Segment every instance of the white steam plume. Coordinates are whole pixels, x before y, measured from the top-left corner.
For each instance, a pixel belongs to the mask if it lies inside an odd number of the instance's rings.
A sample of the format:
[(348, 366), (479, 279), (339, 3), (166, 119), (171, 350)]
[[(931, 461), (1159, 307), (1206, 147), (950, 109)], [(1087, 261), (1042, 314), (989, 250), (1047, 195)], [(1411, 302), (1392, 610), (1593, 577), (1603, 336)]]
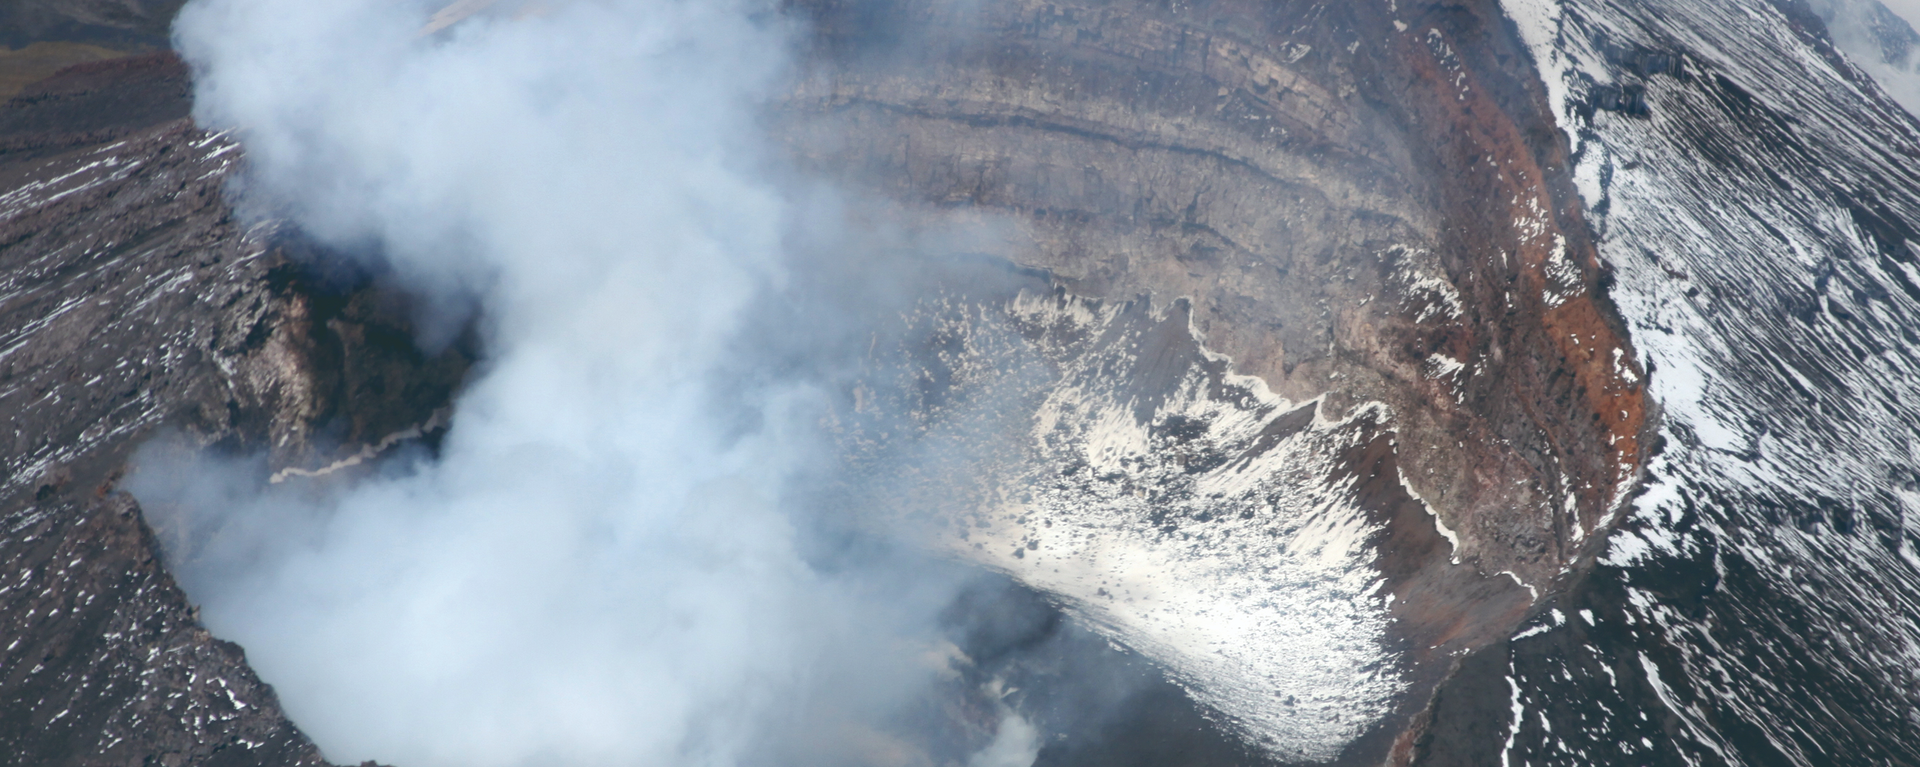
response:
[[(875, 716), (920, 681), (905, 648), (941, 599), (934, 579), (863, 597), (859, 574), (822, 575), (801, 555), (795, 516), (782, 505), (781, 489), (822, 446), (811, 431), (820, 399), (804, 385), (760, 387), (752, 419), (717, 415), (708, 387), (755, 301), (783, 284), (782, 235), (792, 210), (768, 178), (754, 111), (787, 74), (790, 34), (773, 9), (745, 0), (583, 0), (485, 12), (432, 37), (418, 32), (436, 8), (402, 0), (191, 0), (176, 25), (177, 45), (196, 70), (196, 117), (205, 127), (237, 130), (251, 162), (246, 193), (326, 243), (375, 250), (406, 284), (432, 295), (477, 300), (488, 362), (461, 398), (439, 459), (314, 502), (282, 493), (184, 505), (217, 516), (190, 521), (211, 534), (178, 572), (215, 632), (240, 642), (293, 718), (335, 762), (374, 759), (401, 765), (723, 765), (814, 758), (846, 764), (829, 722)], [(194, 485), (217, 489), (215, 474), (168, 475), (150, 467), (133, 485), (136, 494)]]
[(1920, 116), (1920, 53), (1915, 46), (1920, 40), (1911, 30), (1920, 19), (1920, 0), (1813, 0), (1812, 7), (1826, 22), (1832, 40), (1853, 62), (1876, 80), (1884, 91), (1909, 112)]

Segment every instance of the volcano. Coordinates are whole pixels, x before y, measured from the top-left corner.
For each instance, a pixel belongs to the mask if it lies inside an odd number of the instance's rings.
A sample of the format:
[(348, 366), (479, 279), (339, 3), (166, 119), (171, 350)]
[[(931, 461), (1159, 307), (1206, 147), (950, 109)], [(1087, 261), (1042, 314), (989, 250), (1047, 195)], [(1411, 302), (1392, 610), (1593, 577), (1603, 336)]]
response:
[[(836, 763), (1077, 765), (1920, 764), (1920, 522), (1920, 390), (1920, 121), (1914, 115), (1913, 29), (1875, 0), (1192, 2), (973, 0), (793, 0), (752, 16), (790, 33), (790, 66), (753, 120), (782, 175), (837, 190), (882, 255), (788, 276), (801, 300), (746, 310), (751, 347), (819, 324), (856, 330), (750, 358), (811, 371), (825, 453), (805, 493), (812, 567), (904, 530), (929, 563), (971, 574), (939, 609), (937, 678), (882, 722), (835, 733)], [(172, 53), (175, 3), (46, 1), (1, 10), (0, 86), (22, 82), (0, 109), (0, 393), (14, 436), (0, 456), (0, 753), (6, 764), (323, 765), (334, 746), (304, 731), (296, 694), (199, 610), (192, 553), (210, 544), (183, 505), (241, 501), (140, 490), (153, 447), (221, 461), (259, 492), (335, 492), (455, 453), (472, 390), (505, 367), (485, 307), (447, 313), (439, 296), (296, 213), (264, 207), (250, 165), (268, 129), (196, 123), (217, 64)], [(493, 30), (543, 29), (570, 7), (463, 3), (417, 10), (394, 44), (457, 51)], [(907, 250), (934, 266), (874, 267)], [(853, 349), (830, 367), (792, 362)]]

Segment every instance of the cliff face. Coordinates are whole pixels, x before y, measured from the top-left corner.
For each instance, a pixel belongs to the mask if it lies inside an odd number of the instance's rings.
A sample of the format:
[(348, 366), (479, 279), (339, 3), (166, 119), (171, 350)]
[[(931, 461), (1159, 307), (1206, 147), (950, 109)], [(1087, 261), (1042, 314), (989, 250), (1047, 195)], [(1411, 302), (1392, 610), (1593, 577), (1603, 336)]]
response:
[[(1560, 135), (1526, 53), (1494, 3), (1384, 4), (1250, 3), (801, 3), (820, 30), (809, 77), (779, 122), (793, 150), (816, 168), (917, 208), (927, 220), (989, 219), (1003, 238), (999, 256), (1046, 271), (1066, 295), (1118, 303), (1149, 295), (1162, 311), (1178, 297), (1190, 306), (1165, 319), (1270, 389), (1276, 409), (1294, 409), (1346, 432), (1315, 449), (1333, 461), (1318, 485), (1274, 492), (1297, 498), (1328, 491), (1370, 527), (1368, 565), (1388, 577), (1385, 641), (1405, 664), (1402, 692), (1382, 731), (1401, 733), (1393, 758), (1406, 759), (1429, 694), (1459, 654), (1510, 634), (1535, 598), (1577, 577), (1624, 502), (1645, 459), (1648, 406), (1641, 372), (1611, 306)], [(1033, 581), (1049, 582), (1044, 568), (1020, 552), (976, 557)], [(1163, 535), (1221, 535), (1210, 515), (1174, 515)], [(1143, 435), (1195, 414), (1152, 406), (1136, 414)], [(1089, 615), (1102, 615), (1102, 588), (1053, 588)], [(1195, 432), (1239, 452), (1250, 449), (1200, 417)], [(1387, 747), (1363, 738), (1343, 758), (1371, 762)], [(1166, 356), (1144, 336), (1121, 346), (1128, 357)], [(1048, 548), (1031, 523), (1010, 536), (1040, 554)], [(1155, 634), (1156, 619), (1144, 613), (1115, 633)], [(1135, 384), (1155, 378), (1144, 366), (1107, 373)], [(1004, 516), (1020, 523), (1040, 518), (1024, 505)], [(1260, 642), (1225, 628), (1217, 641)], [(1273, 722), (1305, 722), (1302, 712), (1278, 712)], [(1262, 716), (1216, 700), (1231, 716)], [(1142, 447), (1141, 460), (1171, 448)], [(1060, 511), (1048, 526), (1077, 517)]]
[(1366, 401), (1388, 404), (1400, 437), (1396, 460), (1410, 485), (1459, 535), (1463, 559), (1544, 587), (1578, 556), (1618, 503), (1641, 461), (1645, 407), (1638, 369), (1600, 290), (1602, 278), (1557, 133), (1522, 53), (1492, 4), (1439, 4), (1405, 9), (1299, 4), (1073, 4), (1012, 3), (816, 4), (807, 8), (820, 26), (817, 73), (788, 106), (787, 136), (814, 165), (935, 210), (992, 211), (1012, 225), (1005, 256), (1049, 271), (1073, 294), (1124, 300), (1140, 294), (1193, 300), (1193, 325), (1213, 348), (1293, 402), (1318, 399), (1333, 418)]

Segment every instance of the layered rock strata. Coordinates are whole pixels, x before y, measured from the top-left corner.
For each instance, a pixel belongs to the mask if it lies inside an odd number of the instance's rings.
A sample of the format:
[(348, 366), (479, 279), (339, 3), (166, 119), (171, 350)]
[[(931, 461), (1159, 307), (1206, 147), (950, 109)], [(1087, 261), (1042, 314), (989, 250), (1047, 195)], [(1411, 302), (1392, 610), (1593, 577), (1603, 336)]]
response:
[(1297, 3), (1078, 6), (1066, 3), (822, 3), (806, 6), (820, 28), (814, 71), (788, 106), (785, 136), (812, 165), (936, 211), (995, 216), (1007, 227), (1005, 256), (1052, 273), (1075, 295), (1124, 299), (1140, 294), (1192, 300), (1195, 327), (1213, 348), (1293, 402), (1321, 398), (1336, 415), (1370, 401), (1389, 406), (1403, 444), (1396, 459), (1412, 487), (1460, 537), (1462, 559), (1544, 588), (1577, 557), (1623, 496), (1641, 460), (1646, 411), (1639, 372), (1602, 292), (1603, 277), (1566, 170), (1565, 149), (1521, 50), (1491, 4), (1442, 4), (1403, 9)]
[[(1274, 408), (1305, 406), (1308, 419), (1378, 434), (1325, 449), (1320, 489), (1338, 488), (1354, 524), (1402, 521), (1374, 538), (1392, 629), (1404, 667), (1405, 701), (1377, 732), (1339, 752), (1276, 749), (1282, 759), (1411, 760), (1430, 694), (1461, 653), (1506, 638), (1537, 599), (1577, 579), (1640, 475), (1650, 414), (1641, 370), (1605, 295), (1606, 283), (1568, 166), (1568, 149), (1524, 50), (1493, 3), (1384, 4), (1250, 3), (1134, 4), (801, 2), (819, 27), (809, 75), (778, 121), (781, 133), (808, 166), (911, 206), (927, 221), (968, 220), (997, 235), (996, 255), (1048, 273), (1068, 296), (1107, 301), (1185, 302), (1191, 316), (1165, 321), (1268, 389)], [(1149, 541), (1164, 516), (1170, 537), (1221, 526), (1152, 501), (1131, 514), (1144, 529), (1115, 537)], [(1099, 492), (1085, 489), (1051, 515), (1005, 510), (1001, 520), (1077, 524), (1097, 515)], [(1181, 451), (1153, 441), (1179, 413), (1146, 406), (1129, 427), (1145, 435), (1140, 457), (1155, 463)], [(1010, 550), (975, 557), (1046, 587), (1053, 580)], [(1098, 588), (1053, 587), (1093, 622), (1103, 621)], [(1124, 365), (1103, 373), (1139, 386), (1152, 376)], [(1140, 641), (1147, 617), (1113, 631)], [(1195, 435), (1218, 437), (1208, 419), (1194, 419)], [(1125, 353), (1151, 357), (1143, 336)], [(1215, 698), (1229, 717), (1252, 714)], [(1199, 610), (1219, 594), (1184, 600)]]

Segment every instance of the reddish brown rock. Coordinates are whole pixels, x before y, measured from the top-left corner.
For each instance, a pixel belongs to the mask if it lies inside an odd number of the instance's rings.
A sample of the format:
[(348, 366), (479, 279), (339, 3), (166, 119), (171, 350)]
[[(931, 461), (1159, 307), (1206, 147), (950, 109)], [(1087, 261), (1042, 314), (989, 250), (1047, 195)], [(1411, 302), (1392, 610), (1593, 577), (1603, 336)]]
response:
[(1360, 496), (1387, 529), (1378, 566), (1390, 576), (1397, 641), (1410, 662), (1411, 695), (1383, 730), (1350, 747), (1348, 757), (1365, 761), (1389, 752), (1397, 764), (1411, 759), (1429, 694), (1465, 652), (1505, 638), (1543, 595), (1577, 573), (1641, 470), (1650, 416), (1641, 372), (1605, 293), (1605, 278), (1568, 171), (1566, 142), (1554, 125), (1529, 59), (1493, 2), (1327, 4), (1302, 2), (875, 2), (819, 0), (798, 3), (819, 25), (811, 71), (781, 117), (781, 132), (805, 164), (912, 207), (924, 222), (978, 221), (999, 235), (997, 255), (1047, 271), (1072, 294), (1106, 298), (1189, 299), (1203, 341), (1295, 403), (1322, 397), (1322, 413), (1336, 420), (1364, 402), (1385, 402), (1393, 415), (1347, 459)]
[(1392, 406), (1396, 464), (1411, 486), (1459, 535), (1465, 561), (1486, 575), (1509, 570), (1535, 588), (1546, 588), (1584, 549), (1639, 467), (1646, 416), (1640, 374), (1601, 292), (1602, 275), (1565, 168), (1564, 152), (1526, 58), (1491, 2), (1409, 6), (1396, 17), (1387, 5), (1235, 2), (1086, 4), (1011, 1), (982, 3), (805, 3), (821, 28), (813, 73), (787, 108), (784, 135), (805, 161), (896, 199), (922, 204), (925, 217), (1001, 218), (1005, 257), (1052, 272), (1071, 292), (1092, 296), (1191, 297), (1205, 342), (1294, 402), (1322, 396), (1334, 417), (1361, 401)]

